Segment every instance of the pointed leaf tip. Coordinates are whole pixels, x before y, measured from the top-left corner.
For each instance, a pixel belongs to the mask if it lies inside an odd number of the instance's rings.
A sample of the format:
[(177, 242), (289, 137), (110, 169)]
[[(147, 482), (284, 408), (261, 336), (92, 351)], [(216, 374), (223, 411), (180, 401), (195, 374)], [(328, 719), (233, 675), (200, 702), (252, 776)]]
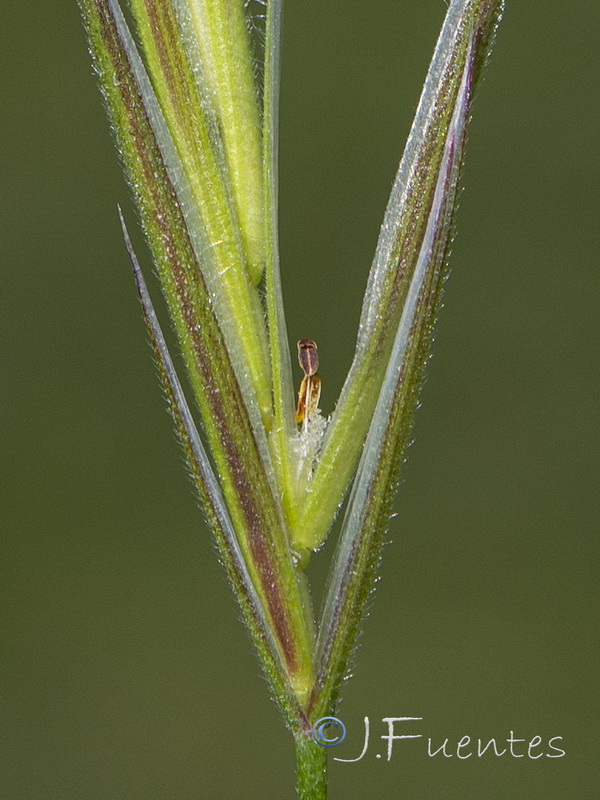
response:
[[(364, 300), (354, 360), (327, 431), (298, 527), (298, 545), (317, 549), (324, 540), (356, 467), (381, 388), (394, 340), (431, 217), (436, 189), (449, 139), (453, 137), (456, 151), (449, 203), (451, 210), (437, 246), (447, 253), (452, 231), (453, 214), (473, 86), (492, 41), (502, 3), (478, 0), (454, 0), (450, 4), (425, 83), (415, 118), (386, 209)], [(453, 117), (457, 105), (463, 106), (460, 118)]]
[(330, 713), (347, 670), (368, 599), (372, 590), (385, 530), (387, 526), (404, 451), (409, 436), (425, 364), (429, 351), (435, 315), (439, 302), (446, 258), (448, 252), (470, 105), (474, 44), (474, 32), (471, 28), (460, 83), (446, 137), (426, 227), (394, 340), (391, 355), (363, 450), (342, 528), (329, 581), (317, 647), (318, 675), (312, 702), (316, 715)]

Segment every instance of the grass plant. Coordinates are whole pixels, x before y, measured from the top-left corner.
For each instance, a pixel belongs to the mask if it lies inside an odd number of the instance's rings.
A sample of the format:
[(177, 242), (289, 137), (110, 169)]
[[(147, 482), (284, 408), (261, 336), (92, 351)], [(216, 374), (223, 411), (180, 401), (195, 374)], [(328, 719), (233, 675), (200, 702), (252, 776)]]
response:
[[(489, 53), (502, 11), (502, 0), (451, 0), (409, 138), (395, 179), (368, 280), (352, 365), (333, 414), (325, 419), (319, 409), (317, 364), (307, 366), (302, 407), (297, 415), (280, 277), (277, 225), (277, 129), (282, 1), (234, 0), (131, 0), (126, 16), (117, 0), (79, 0), (99, 81), (127, 180), (132, 190), (187, 375), (179, 379), (122, 216), (122, 226), (146, 325), (168, 402), (202, 506), (275, 697), (296, 743), (298, 795), (303, 799), (327, 797), (326, 749), (312, 732), (320, 719), (334, 714), (374, 578), (428, 354), (449, 251), (473, 92)], [(306, 567), (324, 542), (345, 496), (349, 496), (319, 621), (315, 621)]]

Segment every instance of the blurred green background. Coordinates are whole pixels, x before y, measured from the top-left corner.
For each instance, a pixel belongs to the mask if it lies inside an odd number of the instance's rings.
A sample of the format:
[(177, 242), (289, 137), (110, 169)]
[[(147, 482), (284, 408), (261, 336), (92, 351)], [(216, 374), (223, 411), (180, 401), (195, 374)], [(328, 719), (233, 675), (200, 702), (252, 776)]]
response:
[[(352, 759), (361, 749), (364, 716), (371, 718), (372, 748), (359, 764), (331, 764), (331, 798), (420, 798), (424, 800), (598, 797), (597, 746), (598, 388), (598, 6), (590, 0), (510, 2), (492, 63), (475, 104), (452, 268), (427, 381), (375, 599), (361, 642), (355, 678), (347, 685), (340, 714), (349, 729), (348, 739), (333, 755)], [(0, 797), (4, 800), (191, 800), (195, 798), (293, 798), (293, 754), (195, 504), (155, 374), (118, 225), (117, 202), (133, 217), (97, 92), (75, 0), (3, 0), (1, 29), (2, 309), (0, 318), (2, 421), (0, 748)], [(443, 0), (323, 2), (286, 3), (281, 133), (281, 248), (290, 338), (313, 337), (320, 346), (324, 411), (331, 411), (351, 358), (364, 285), (389, 191), (445, 8)], [(565, 758), (428, 758), (426, 739), (397, 742), (391, 762), (378, 758), (383, 717), (423, 716), (415, 731), (455, 747), (461, 737), (544, 739), (562, 736)], [(329, 546), (311, 571), (317, 583), (323, 579)]]

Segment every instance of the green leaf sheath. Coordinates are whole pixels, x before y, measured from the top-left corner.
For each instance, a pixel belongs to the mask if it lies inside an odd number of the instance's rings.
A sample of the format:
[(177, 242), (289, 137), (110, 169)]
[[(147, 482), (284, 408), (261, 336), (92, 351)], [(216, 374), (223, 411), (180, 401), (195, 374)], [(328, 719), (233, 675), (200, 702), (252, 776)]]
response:
[(244, 620), (251, 633), (271, 686), (289, 725), (298, 728), (303, 714), (289, 680), (286, 664), (281, 662), (281, 652), (275, 639), (263, 606), (255, 589), (238, 542), (225, 500), (207, 454), (203, 446), (174, 367), (124, 222), (121, 218), (127, 249), (130, 256), (144, 317), (169, 406), (189, 469), (209, 525), (214, 534), (220, 558), (226, 569), (235, 595), (240, 605)]
[(396, 334), (388, 367), (366, 441), (344, 521), (329, 583), (317, 649), (318, 673), (310, 710), (312, 718), (332, 713), (370, 593), (395, 490), (400, 466), (409, 434), (431, 340), (432, 331), (440, 295), (455, 203), (470, 101), (473, 62), (470, 42), (453, 118), (450, 125), (428, 223)]
[(355, 469), (378, 396), (398, 325), (428, 224), (450, 125), (464, 71), (468, 42), (472, 40), (473, 63), (472, 72), (473, 80), (477, 77), (489, 50), (503, 3), (471, 0), (455, 0), (450, 5), (427, 78), (413, 127), (395, 180), (382, 227), (364, 301), (354, 361), (328, 429), (320, 456), (298, 525), (293, 533), (294, 543), (315, 549), (322, 543)]
[(143, 225), (163, 288), (201, 415), (210, 451), (214, 459), (229, 513), (253, 584), (264, 607), (292, 684), (299, 695), (306, 693), (312, 674), (311, 655), (312, 639), (278, 504), (247, 408), (206, 286), (177, 196), (158, 145), (115, 19), (112, 0), (82, 0), (81, 4), (102, 89), (126, 172), (137, 201)]
[(261, 123), (247, 23), (243, 0), (175, 0), (174, 4), (181, 19), (191, 21), (203, 70), (203, 76), (215, 105), (223, 140), (237, 213), (247, 260), (247, 266), (252, 283), (257, 285), (262, 275), (266, 258), (263, 193)]
[(297, 469), (296, 460), (290, 444), (297, 431), (295, 418), (294, 392), (280, 272), (278, 233), (278, 122), (280, 58), (280, 45), (283, 5), (282, 0), (271, 0), (267, 6), (265, 58), (263, 130), (266, 240), (267, 252), (265, 283), (271, 358), (274, 407), (274, 422), (271, 439), (279, 483), (282, 488), (282, 502), (289, 525), (293, 529), (297, 506)]
[[(209, 79), (214, 70), (229, 64), (226, 54), (228, 47), (211, 59), (211, 69), (189, 59), (201, 55), (201, 51), (191, 33), (196, 28), (188, 10), (181, 3), (179, 16), (171, 3), (161, 0), (132, 0), (132, 5), (154, 90), (177, 154), (177, 168), (183, 172), (195, 214), (203, 230), (202, 256), (199, 260), (213, 298), (222, 329), (239, 376), (247, 372), (266, 427), (271, 425), (271, 386), (265, 321), (258, 292), (253, 284), (257, 281), (256, 271), (263, 265), (250, 267), (239, 222), (240, 198), (236, 201), (235, 187), (245, 174), (260, 170), (260, 138), (251, 149), (253, 158), (237, 144), (249, 127), (256, 129), (258, 122), (258, 107), (256, 97), (252, 98), (254, 113), (251, 125), (242, 123), (253, 106), (247, 101), (233, 118), (221, 116), (229, 109), (233, 98), (221, 103), (217, 89)], [(258, 171), (257, 202), (252, 211), (262, 219), (262, 176)], [(213, 16), (204, 10), (204, 18), (197, 23), (202, 31), (216, 24)], [(248, 61), (246, 72), (252, 81), (252, 62)], [(230, 135), (228, 144), (224, 135), (235, 128), (236, 136)], [(237, 156), (243, 160), (238, 169), (234, 169)], [(261, 233), (264, 241), (264, 224)]]

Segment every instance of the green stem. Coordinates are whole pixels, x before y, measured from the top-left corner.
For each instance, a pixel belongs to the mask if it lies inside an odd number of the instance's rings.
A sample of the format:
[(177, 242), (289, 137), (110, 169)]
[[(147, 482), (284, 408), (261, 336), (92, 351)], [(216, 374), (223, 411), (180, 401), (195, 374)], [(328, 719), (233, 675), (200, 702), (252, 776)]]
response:
[(315, 742), (310, 733), (302, 732), (295, 736), (297, 769), (297, 793), (299, 800), (327, 800), (327, 748), (322, 746)]

